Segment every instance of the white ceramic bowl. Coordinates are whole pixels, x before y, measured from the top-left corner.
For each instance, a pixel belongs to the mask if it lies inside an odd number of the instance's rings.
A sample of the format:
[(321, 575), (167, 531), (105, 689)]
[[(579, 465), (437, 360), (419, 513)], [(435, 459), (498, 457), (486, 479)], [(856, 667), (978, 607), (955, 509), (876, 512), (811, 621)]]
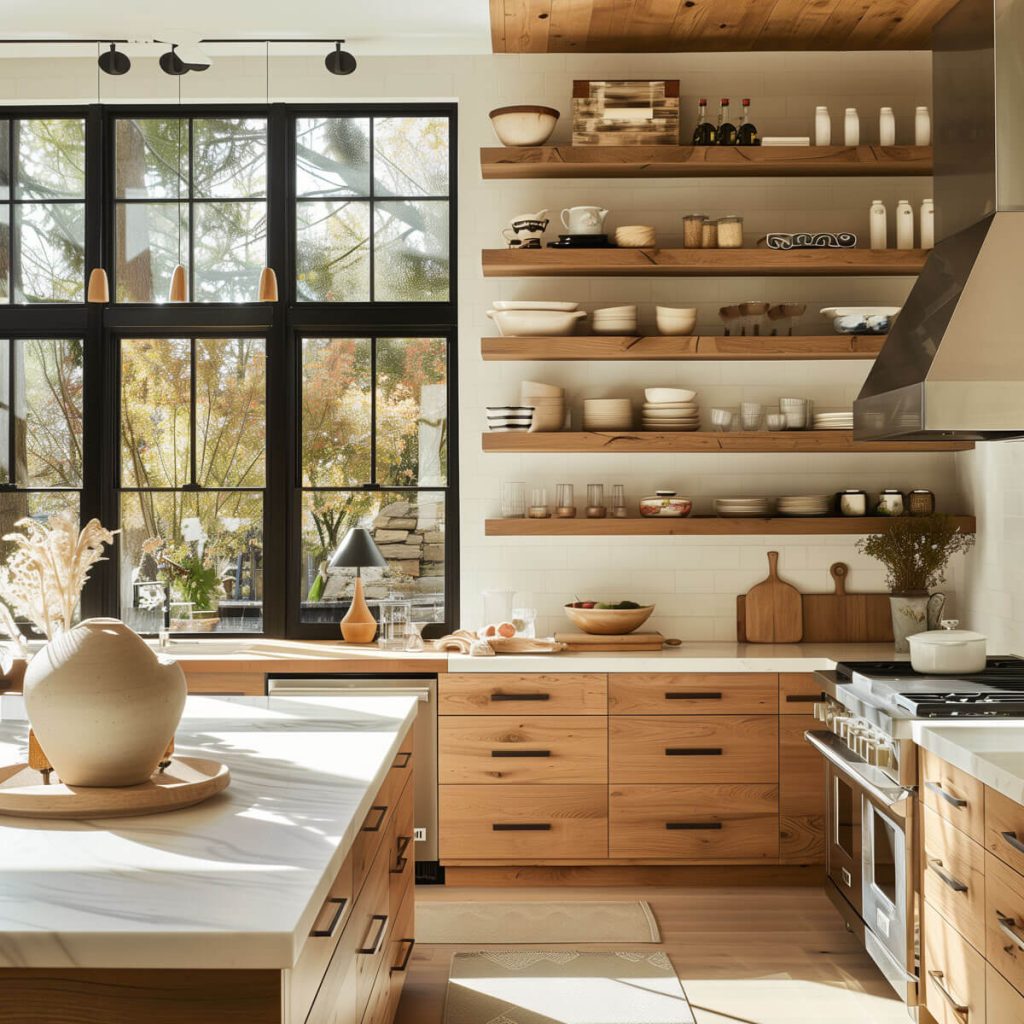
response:
[(515, 147), (543, 145), (550, 136), (560, 116), (559, 111), (551, 107), (532, 105), (516, 105), (497, 108), (489, 113), (495, 133), (503, 145)]
[(496, 406), (494, 407), (486, 407), (486, 412), (489, 430), (494, 432), (527, 431), (531, 430), (534, 412), (533, 406)]
[(688, 403), (693, 401), (697, 395), (695, 391), (686, 389), (662, 387), (645, 388), (644, 394), (646, 401), (653, 404), (672, 403)]
[(564, 388), (551, 385), (542, 382), (530, 381), (522, 381), (520, 388), (521, 396), (558, 398), (562, 398), (565, 393)]
[(593, 316), (598, 319), (609, 317), (615, 318), (622, 317), (635, 317), (637, 313), (637, 307), (634, 305), (627, 305), (623, 306), (602, 308), (594, 311)]
[(578, 310), (579, 303), (574, 302), (548, 301), (534, 300), (497, 300), (492, 302), (492, 308), (499, 311), (516, 310), (537, 310), (571, 312)]
[(696, 308), (673, 308), (657, 306), (656, 311), (656, 323), (660, 332), (665, 335), (687, 335), (691, 333), (696, 325), (697, 313)]
[(567, 312), (550, 310), (491, 310), (487, 311), (486, 315), (494, 321), (501, 336), (562, 336), (572, 334), (577, 321), (587, 315), (582, 311)]

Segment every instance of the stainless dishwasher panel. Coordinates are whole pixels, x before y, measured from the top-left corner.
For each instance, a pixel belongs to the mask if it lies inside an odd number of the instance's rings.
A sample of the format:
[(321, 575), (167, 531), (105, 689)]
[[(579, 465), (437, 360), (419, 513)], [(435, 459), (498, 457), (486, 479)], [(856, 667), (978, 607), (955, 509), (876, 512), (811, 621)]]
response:
[(437, 743), (437, 678), (432, 676), (382, 676), (267, 677), (267, 693), (276, 696), (336, 696), (341, 692), (354, 695), (404, 695), (417, 696), (423, 704), (418, 708), (414, 728), (415, 770), (414, 776), (415, 796), (415, 825), (418, 833), (425, 837), (416, 841), (415, 858), (418, 862), (438, 862)]

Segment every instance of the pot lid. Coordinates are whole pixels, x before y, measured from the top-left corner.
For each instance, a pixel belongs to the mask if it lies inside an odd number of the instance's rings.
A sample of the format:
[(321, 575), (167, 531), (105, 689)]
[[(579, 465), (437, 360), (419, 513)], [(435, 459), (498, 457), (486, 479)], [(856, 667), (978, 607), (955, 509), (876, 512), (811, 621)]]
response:
[(942, 630), (932, 630), (912, 635), (909, 641), (930, 646), (959, 646), (971, 642), (979, 641), (986, 642), (986, 636), (976, 632), (956, 628), (959, 624), (958, 620), (942, 620)]

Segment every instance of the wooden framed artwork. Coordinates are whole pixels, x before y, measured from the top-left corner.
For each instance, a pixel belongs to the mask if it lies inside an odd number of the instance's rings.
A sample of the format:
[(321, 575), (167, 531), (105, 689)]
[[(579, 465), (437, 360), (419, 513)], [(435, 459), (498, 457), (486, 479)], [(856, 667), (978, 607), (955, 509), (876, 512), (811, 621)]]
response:
[(679, 80), (631, 81), (598, 81), (576, 80), (573, 84), (572, 112), (573, 116), (573, 145), (679, 145)]

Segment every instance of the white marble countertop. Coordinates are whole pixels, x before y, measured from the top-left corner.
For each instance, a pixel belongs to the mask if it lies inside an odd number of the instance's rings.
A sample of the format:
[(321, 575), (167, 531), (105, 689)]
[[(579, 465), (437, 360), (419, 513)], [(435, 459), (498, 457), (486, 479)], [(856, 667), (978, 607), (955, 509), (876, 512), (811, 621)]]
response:
[(696, 642), (652, 653), (613, 652), (504, 655), (489, 657), (473, 657), (449, 652), (449, 672), (789, 672), (808, 672), (820, 669), (833, 669), (838, 661), (857, 660), (893, 660), (896, 656), (892, 644), (839, 644), (833, 643), (780, 645), (727, 642)]
[(993, 720), (980, 723), (976, 720), (929, 722), (921, 721), (913, 723), (913, 737), (916, 743), (1016, 802), (1024, 805), (1024, 723), (1020, 720)]
[[(32, 821), (0, 816), (0, 967), (285, 969), (293, 966), (310, 928), (415, 715), (416, 697), (338, 697), (324, 698), (189, 698), (176, 738), (176, 752), (219, 759), (230, 767), (232, 779), (227, 791), (194, 808), (159, 815), (82, 822)], [(21, 698), (5, 697), (0, 704), (0, 764), (24, 759), (28, 723), (16, 720)]]

